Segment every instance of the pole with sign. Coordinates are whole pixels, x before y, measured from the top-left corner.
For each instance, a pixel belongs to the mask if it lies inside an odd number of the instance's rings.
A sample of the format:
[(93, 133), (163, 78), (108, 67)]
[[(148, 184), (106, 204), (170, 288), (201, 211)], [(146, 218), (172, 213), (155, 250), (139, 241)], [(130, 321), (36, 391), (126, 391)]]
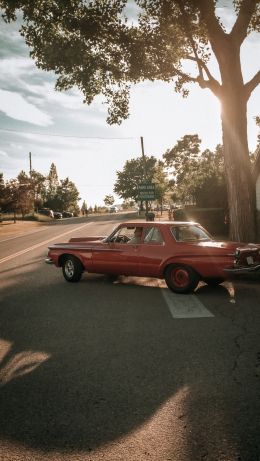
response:
[[(141, 137), (141, 147), (142, 151), (143, 165), (143, 170), (144, 172), (145, 184), (147, 181), (146, 162), (144, 151), (144, 148), (143, 137)], [(148, 202), (146, 198), (141, 198), (139, 194), (139, 198), (142, 202), (143, 199), (145, 202), (145, 214), (147, 218), (148, 210)]]

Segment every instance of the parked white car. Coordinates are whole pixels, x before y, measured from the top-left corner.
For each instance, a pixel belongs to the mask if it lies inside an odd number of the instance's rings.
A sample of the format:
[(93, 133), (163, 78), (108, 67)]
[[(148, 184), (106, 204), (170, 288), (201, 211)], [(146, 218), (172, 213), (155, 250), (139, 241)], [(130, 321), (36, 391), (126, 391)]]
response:
[(109, 208), (109, 212), (112, 213), (117, 213), (118, 212), (118, 208), (116, 206), (112, 206)]

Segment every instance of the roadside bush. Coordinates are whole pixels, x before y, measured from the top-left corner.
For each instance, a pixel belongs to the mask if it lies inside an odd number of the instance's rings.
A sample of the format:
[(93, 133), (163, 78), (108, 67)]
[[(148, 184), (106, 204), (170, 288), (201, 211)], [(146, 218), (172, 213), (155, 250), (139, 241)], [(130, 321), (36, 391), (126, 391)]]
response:
[(222, 208), (202, 208), (190, 207), (186, 207), (181, 209), (175, 210), (173, 214), (175, 220), (180, 221), (194, 221), (200, 223), (207, 230), (213, 235), (221, 235), (228, 236), (229, 231), (229, 227), (226, 221), (226, 211)]

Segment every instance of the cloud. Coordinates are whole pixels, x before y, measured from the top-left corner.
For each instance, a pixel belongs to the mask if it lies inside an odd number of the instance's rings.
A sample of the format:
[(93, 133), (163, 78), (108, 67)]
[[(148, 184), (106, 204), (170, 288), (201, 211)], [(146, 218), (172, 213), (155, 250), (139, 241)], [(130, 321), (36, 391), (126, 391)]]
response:
[(48, 126), (52, 124), (52, 118), (47, 114), (37, 108), (33, 105), (27, 102), (23, 96), (15, 92), (8, 91), (0, 89), (0, 111), (1, 111), (11, 118), (28, 122), (36, 125), (43, 126)]

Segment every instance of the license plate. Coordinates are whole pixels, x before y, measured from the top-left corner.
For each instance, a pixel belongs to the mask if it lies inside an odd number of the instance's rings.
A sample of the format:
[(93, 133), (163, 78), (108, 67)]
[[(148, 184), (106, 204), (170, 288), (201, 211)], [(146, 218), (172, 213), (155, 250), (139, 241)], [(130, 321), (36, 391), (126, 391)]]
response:
[(246, 257), (248, 265), (250, 265), (254, 264), (254, 261), (252, 256), (248, 256), (247, 259)]

